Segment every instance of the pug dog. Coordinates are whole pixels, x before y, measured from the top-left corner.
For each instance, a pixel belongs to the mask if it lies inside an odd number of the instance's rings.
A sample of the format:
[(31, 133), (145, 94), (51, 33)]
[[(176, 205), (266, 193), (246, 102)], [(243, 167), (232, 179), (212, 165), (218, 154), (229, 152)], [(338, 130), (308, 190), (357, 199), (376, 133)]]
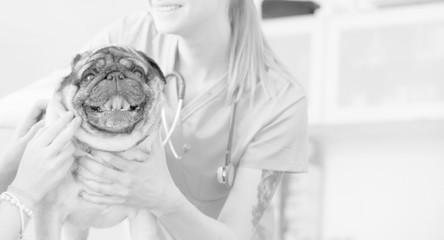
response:
[(76, 179), (78, 165), (77, 160), (85, 156), (106, 165), (106, 162), (99, 153), (112, 152), (130, 161), (141, 154), (149, 155), (153, 141), (158, 141), (160, 125), (161, 95), (165, 82), (165, 78), (157, 63), (143, 53), (129, 47), (119, 46), (109, 46), (77, 55), (72, 62), (72, 71), (58, 86), (46, 112), (45, 121), (47, 125), (52, 124), (64, 112), (70, 111), (83, 119), (82, 124), (72, 141), (76, 148), (74, 156), (76, 160), (72, 167), (72, 174), (67, 175), (58, 187), (52, 191), (40, 202), (36, 217), (36, 240), (58, 240), (62, 239), (77, 240), (86, 240), (88, 235), (89, 227), (104, 228), (114, 226), (129, 217), (131, 239), (156, 239), (157, 220), (149, 212), (116, 205), (112, 206), (93, 204), (79, 198), (78, 193), (84, 189)]

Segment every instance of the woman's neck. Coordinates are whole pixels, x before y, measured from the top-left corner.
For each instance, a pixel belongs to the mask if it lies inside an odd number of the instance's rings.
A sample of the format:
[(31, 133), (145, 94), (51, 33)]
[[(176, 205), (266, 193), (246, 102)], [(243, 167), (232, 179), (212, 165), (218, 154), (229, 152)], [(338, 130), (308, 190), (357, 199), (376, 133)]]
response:
[(183, 75), (187, 82), (193, 81), (195, 79), (200, 82), (206, 79), (217, 79), (227, 71), (229, 58), (229, 49), (231, 33), (229, 22), (227, 21), (219, 24), (204, 24), (204, 26), (199, 26), (199, 30), (195, 30), (192, 35), (182, 36), (180, 38), (178, 48), (178, 56), (176, 64), (176, 69)]

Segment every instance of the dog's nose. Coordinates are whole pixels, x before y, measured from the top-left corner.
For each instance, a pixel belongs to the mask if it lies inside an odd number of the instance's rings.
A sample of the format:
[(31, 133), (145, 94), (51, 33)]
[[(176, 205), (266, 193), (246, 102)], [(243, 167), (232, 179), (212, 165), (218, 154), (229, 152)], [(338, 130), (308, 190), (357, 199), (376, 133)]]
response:
[(107, 81), (108, 80), (121, 80), (125, 78), (125, 75), (122, 73), (118, 71), (115, 71), (110, 73), (106, 76)]

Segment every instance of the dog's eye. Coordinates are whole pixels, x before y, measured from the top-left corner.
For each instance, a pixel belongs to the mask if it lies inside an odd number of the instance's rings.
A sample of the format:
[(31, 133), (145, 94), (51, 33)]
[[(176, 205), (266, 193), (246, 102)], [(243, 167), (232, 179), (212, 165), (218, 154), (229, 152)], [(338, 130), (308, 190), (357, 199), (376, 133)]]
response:
[(143, 77), (143, 73), (139, 71), (136, 71), (134, 72), (137, 77), (142, 78)]
[(142, 78), (144, 74), (143, 70), (137, 67), (134, 67), (132, 70), (132, 71), (137, 77)]
[(83, 78), (84, 80), (89, 81), (93, 80), (95, 76), (93, 75), (95, 74), (90, 73), (86, 74)]

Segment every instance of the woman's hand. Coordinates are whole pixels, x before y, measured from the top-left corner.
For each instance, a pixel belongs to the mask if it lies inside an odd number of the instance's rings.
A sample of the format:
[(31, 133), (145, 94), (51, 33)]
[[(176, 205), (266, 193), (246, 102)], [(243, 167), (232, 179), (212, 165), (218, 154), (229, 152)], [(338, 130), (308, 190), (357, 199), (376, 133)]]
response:
[[(93, 152), (94, 157), (102, 160), (105, 164), (86, 158), (79, 159), (78, 179), (87, 189), (79, 194), (82, 198), (90, 202), (100, 204), (119, 204), (126, 205), (137, 208), (145, 208), (150, 209), (155, 215), (161, 215), (175, 210), (179, 203), (178, 198), (181, 194), (175, 185), (171, 177), (166, 164), (165, 154), (160, 139), (155, 139), (153, 144), (151, 153), (140, 153), (138, 159), (124, 159), (114, 154), (102, 152)], [(98, 180), (97, 176), (105, 180), (103, 181)]]
[(73, 119), (73, 114), (69, 112), (64, 114), (52, 125), (44, 128), (40, 128), (35, 135), (29, 142), (25, 150), (18, 170), (17, 175), (12, 184), (15, 187), (30, 195), (36, 201), (41, 200), (46, 193), (53, 188), (65, 177), (67, 172), (70, 168), (74, 160), (73, 155), (75, 149), (71, 140), (81, 123), (80, 117)]
[(3, 166), (0, 166), (1, 172), (5, 173), (11, 173), (15, 174), (27, 144), (37, 131), (39, 129), (45, 124), (41, 119), (45, 112), (47, 105), (47, 100), (39, 100), (34, 106), (31, 111), (28, 115), (19, 125), (15, 132), (13, 137), (3, 153), (1, 158), (0, 164)]

